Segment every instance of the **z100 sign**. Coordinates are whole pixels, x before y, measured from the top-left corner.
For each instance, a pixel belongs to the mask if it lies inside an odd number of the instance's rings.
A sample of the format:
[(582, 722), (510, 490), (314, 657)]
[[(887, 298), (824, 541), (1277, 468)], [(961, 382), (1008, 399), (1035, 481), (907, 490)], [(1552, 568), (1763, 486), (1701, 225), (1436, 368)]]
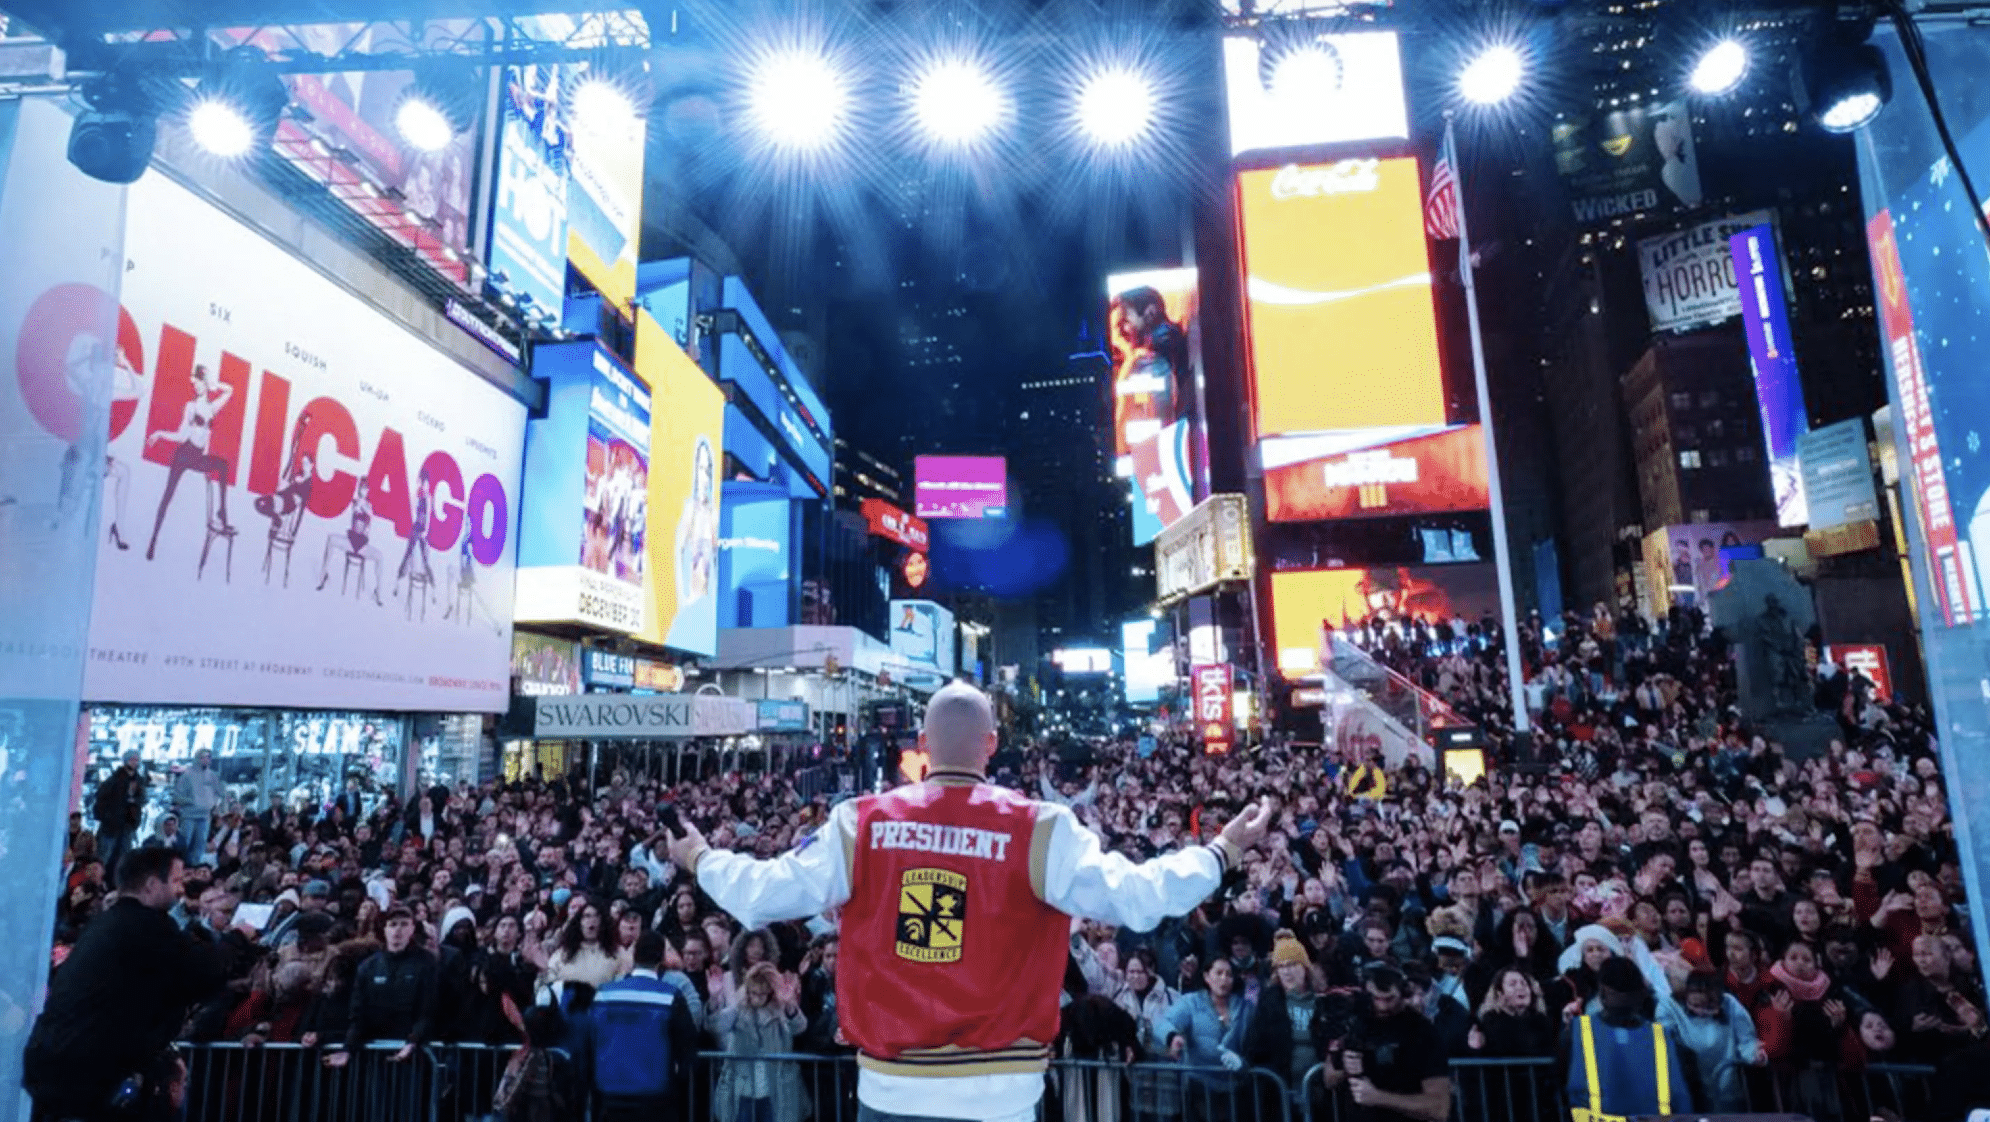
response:
[(43, 356), (42, 387), (59, 387), (63, 362), (113, 360), (86, 699), (121, 702), (502, 711), (508, 694), (516, 506), (524, 406), (259, 235), (154, 170), (129, 190), (125, 265), (114, 349), (88, 336), (110, 296), (82, 285), (52, 287), (31, 307), (22, 331), (21, 381), (34, 405), (32, 352)]

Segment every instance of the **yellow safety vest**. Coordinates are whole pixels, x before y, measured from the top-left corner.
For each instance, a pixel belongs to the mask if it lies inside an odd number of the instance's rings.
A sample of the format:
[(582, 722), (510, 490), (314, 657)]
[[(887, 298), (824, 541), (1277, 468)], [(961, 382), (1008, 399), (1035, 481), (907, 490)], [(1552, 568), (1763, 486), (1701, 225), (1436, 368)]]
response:
[[(1572, 1107), (1573, 1122), (1628, 1122), (1626, 1116), (1608, 1114), (1602, 1110), (1602, 1096), (1591, 1016), (1579, 1016), (1582, 1058), (1589, 1098), (1589, 1108)], [(1656, 1086), (1658, 1098), (1658, 1115), (1672, 1114), (1669, 1049), (1662, 1024), (1655, 1022), (1650, 1026), (1653, 1036)]]

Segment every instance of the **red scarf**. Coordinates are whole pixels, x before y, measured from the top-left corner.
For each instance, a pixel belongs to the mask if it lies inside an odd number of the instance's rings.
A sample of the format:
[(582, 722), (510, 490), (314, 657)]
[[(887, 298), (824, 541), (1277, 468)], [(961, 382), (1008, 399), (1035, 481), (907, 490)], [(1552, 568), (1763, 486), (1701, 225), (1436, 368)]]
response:
[(1798, 979), (1788, 972), (1780, 961), (1770, 967), (1770, 975), (1790, 992), (1793, 998), (1800, 1002), (1818, 1002), (1823, 1000), (1831, 984), (1828, 974), (1821, 971), (1811, 980), (1807, 982)]

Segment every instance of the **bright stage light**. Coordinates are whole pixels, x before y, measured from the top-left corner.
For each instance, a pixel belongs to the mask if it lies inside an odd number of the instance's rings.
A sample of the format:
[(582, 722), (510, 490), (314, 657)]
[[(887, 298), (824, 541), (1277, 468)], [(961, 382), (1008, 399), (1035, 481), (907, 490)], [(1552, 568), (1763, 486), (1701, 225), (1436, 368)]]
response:
[(455, 129), (447, 113), (433, 101), (424, 96), (412, 95), (405, 98), (396, 109), (394, 121), (396, 131), (411, 148), (424, 153), (440, 152), (451, 144), (455, 136)]
[(1491, 106), (1504, 102), (1516, 93), (1524, 76), (1525, 67), (1519, 52), (1513, 46), (1499, 45), (1488, 48), (1472, 59), (1460, 75), (1459, 90), (1467, 100), (1480, 105)]
[(749, 75), (748, 109), (750, 117), (761, 134), (779, 147), (800, 150), (820, 149), (833, 141), (843, 129), (850, 100), (846, 78), (828, 59), (808, 51), (794, 50), (768, 55), (753, 66)]
[(1749, 57), (1747, 49), (1740, 41), (1731, 38), (1721, 40), (1711, 45), (1700, 55), (1689, 76), (1689, 86), (1698, 93), (1716, 96), (1726, 94), (1738, 87), (1748, 71)]
[(990, 74), (977, 63), (962, 58), (934, 63), (920, 75), (913, 89), (913, 114), (920, 128), (929, 138), (947, 145), (966, 146), (984, 138), (1001, 124), (1009, 109), (1008, 99)]
[(1145, 137), (1152, 128), (1156, 101), (1153, 83), (1145, 76), (1123, 67), (1101, 70), (1085, 80), (1078, 92), (1076, 111), (1080, 129), (1090, 141), (1102, 147), (1119, 148), (1131, 146)]
[(570, 95), (569, 104), (575, 118), (594, 130), (611, 133), (618, 131), (629, 122), (640, 116), (630, 95), (615, 81), (597, 76), (589, 76), (582, 79)]
[(1328, 44), (1318, 41), (1299, 45), (1284, 52), (1273, 66), (1268, 89), (1274, 98), (1289, 105), (1315, 105), (1333, 97), (1341, 90), (1344, 76), (1344, 64), (1338, 52)]
[(227, 159), (239, 158), (249, 152), (255, 143), (256, 130), (244, 111), (232, 102), (216, 96), (206, 96), (197, 101), (187, 113), (187, 127), (195, 142), (208, 153)]

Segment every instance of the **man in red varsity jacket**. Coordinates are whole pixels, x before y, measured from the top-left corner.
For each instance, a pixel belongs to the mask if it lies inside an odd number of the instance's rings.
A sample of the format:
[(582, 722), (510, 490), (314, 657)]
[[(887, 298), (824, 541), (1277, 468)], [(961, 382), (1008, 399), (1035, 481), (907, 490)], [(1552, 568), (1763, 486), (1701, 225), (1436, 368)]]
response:
[(925, 782), (840, 803), (822, 828), (794, 852), (766, 861), (709, 847), (693, 824), (671, 844), (671, 856), (719, 906), (750, 928), (842, 908), (837, 998), (841, 1031), (859, 1050), (859, 1122), (946, 1119), (1003, 1122), (1033, 1119), (1057, 1023), (1072, 915), (1143, 931), (1194, 908), (1216, 890), (1225, 871), (1262, 838), (1274, 814), (1268, 800), (1234, 818), (1215, 842), (1138, 864), (1111, 852), (1065, 808), (986, 783), (984, 770), (998, 743), (992, 704), (980, 690), (956, 682), (932, 697), (920, 741), (932, 764)]

